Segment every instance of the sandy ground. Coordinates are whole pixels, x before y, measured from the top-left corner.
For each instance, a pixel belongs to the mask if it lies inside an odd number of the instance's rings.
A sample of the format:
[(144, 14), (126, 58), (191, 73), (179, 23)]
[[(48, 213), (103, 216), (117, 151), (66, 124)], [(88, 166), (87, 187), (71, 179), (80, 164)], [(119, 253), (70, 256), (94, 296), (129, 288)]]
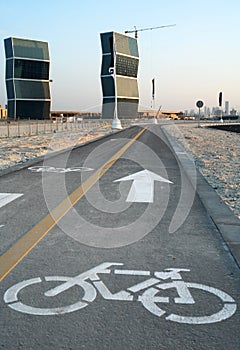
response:
[(191, 125), (186, 124), (184, 125), (178, 125), (178, 129), (172, 128), (172, 134), (181, 142), (194, 158), (196, 166), (206, 179), (211, 186), (212, 186), (227, 205), (232, 209), (236, 216), (240, 219), (240, 134), (238, 133), (203, 127), (198, 128), (196, 124), (191, 126)]
[(28, 161), (38, 157), (43, 156), (47, 153), (62, 150), (66, 148), (74, 146), (105, 135), (111, 132), (111, 127), (105, 127), (105, 128), (94, 130), (90, 132), (84, 131), (71, 132), (69, 131), (65, 132), (61, 132), (53, 134), (42, 135), (27, 137), (20, 137), (4, 138), (0, 139), (0, 170), (8, 168), (17, 164), (24, 163)]

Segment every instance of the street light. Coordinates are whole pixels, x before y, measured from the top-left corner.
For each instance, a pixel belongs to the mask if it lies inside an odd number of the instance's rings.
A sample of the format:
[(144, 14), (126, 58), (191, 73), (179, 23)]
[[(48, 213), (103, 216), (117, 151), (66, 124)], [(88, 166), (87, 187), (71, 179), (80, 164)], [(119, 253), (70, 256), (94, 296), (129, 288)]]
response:
[[(115, 98), (114, 105), (115, 103), (114, 110), (114, 115), (112, 123), (112, 129), (116, 129), (121, 130), (122, 128), (121, 122), (118, 117), (117, 104), (117, 89), (116, 74), (115, 69), (111, 67), (110, 69), (109, 67), (109, 72), (113, 79), (114, 83), (115, 94)], [(114, 66), (115, 68), (115, 64), (114, 62)], [(115, 57), (115, 54), (114, 55)], [(115, 58), (114, 59), (115, 61)]]
[(113, 79), (114, 83), (115, 95), (115, 99), (114, 104), (115, 102), (114, 111), (114, 115), (112, 123), (112, 129), (116, 129), (121, 130), (122, 128), (121, 122), (118, 117), (117, 100), (117, 91), (116, 72), (116, 49), (115, 38), (113, 35), (113, 49), (114, 63), (114, 67), (110, 67), (109, 70), (109, 72)]
[(220, 92), (219, 95), (219, 100), (220, 114), (220, 122), (223, 123), (223, 118), (222, 117), (223, 113), (222, 106), (222, 92)]

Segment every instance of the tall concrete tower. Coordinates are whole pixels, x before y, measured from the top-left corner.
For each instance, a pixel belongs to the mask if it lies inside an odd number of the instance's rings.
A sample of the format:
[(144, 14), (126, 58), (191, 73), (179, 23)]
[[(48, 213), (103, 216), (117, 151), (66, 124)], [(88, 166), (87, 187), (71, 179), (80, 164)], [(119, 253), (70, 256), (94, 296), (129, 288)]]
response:
[(136, 39), (125, 35), (114, 32), (109, 32), (105, 33), (101, 33), (102, 56), (101, 79), (103, 97), (102, 112), (102, 118), (113, 118), (116, 116), (121, 119), (131, 118), (135, 118), (138, 110), (139, 98), (137, 79), (139, 60), (138, 48)]
[(49, 70), (50, 62), (48, 46), (47, 42), (11, 37), (4, 40), (6, 60), (6, 84), (8, 103), (8, 117), (14, 119), (21, 118), (46, 119), (50, 117), (50, 105), (51, 101), (49, 83)]

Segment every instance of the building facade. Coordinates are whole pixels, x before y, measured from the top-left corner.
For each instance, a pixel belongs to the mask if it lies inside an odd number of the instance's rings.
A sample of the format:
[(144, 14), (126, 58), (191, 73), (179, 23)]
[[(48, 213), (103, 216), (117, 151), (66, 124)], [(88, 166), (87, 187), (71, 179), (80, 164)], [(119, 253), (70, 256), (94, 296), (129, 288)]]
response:
[(50, 62), (48, 46), (47, 42), (25, 39), (11, 37), (4, 40), (6, 63), (6, 73), (5, 77), (8, 102), (8, 118), (15, 119), (29, 119), (50, 119), (50, 114), (51, 98), (50, 94), (49, 77)]
[(106, 33), (101, 33), (102, 58), (101, 75), (101, 80), (103, 97), (102, 110), (102, 118), (113, 118), (117, 115), (119, 119), (135, 118), (138, 112), (139, 96), (137, 79), (139, 60), (139, 56), (137, 43), (136, 39), (125, 35), (114, 32), (108, 32)]

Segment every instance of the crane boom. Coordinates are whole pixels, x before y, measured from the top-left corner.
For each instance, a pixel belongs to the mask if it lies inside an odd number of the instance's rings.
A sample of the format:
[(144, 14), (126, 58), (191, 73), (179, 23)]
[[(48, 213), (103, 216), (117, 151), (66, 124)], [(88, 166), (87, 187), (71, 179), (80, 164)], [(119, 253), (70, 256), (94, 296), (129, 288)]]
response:
[(135, 38), (139, 37), (138, 36), (138, 31), (152, 30), (157, 29), (168, 27), (172, 27), (177, 25), (176, 24), (172, 24), (170, 25), (166, 25), (155, 27), (147, 28), (137, 29), (135, 26), (135, 30), (125, 31), (125, 33), (135, 33)]

